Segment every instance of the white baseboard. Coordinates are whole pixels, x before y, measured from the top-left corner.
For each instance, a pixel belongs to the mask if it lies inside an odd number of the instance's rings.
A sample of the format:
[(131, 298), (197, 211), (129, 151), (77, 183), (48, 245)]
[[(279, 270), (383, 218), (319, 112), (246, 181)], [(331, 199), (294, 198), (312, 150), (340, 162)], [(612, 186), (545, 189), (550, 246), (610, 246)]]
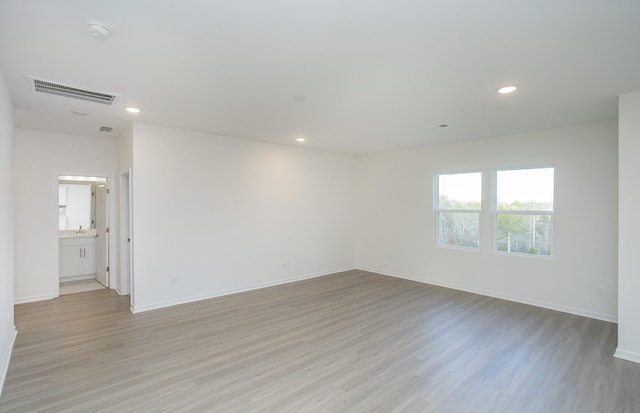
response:
[(0, 365), (0, 398), (1, 396), (4, 384), (8, 370), (9, 364), (11, 358), (12, 352), (17, 334), (17, 330), (14, 328), (12, 336), (13, 336), (10, 341), (10, 345), (6, 354)]
[(20, 304), (33, 302), (47, 300), (51, 299), (56, 298), (59, 296), (57, 295), (48, 294), (45, 294), (41, 295), (22, 297), (16, 297), (14, 300), (14, 304)]
[(640, 363), (640, 353), (638, 353), (621, 349), (618, 347), (614, 353), (614, 357), (637, 363)]
[(318, 273), (308, 274), (291, 278), (281, 279), (263, 283), (259, 283), (239, 288), (207, 293), (155, 303), (143, 305), (136, 305), (131, 307), (131, 313), (137, 313), (183, 304), (224, 296), (243, 292), (285, 284), (324, 276), (336, 273), (353, 270), (356, 267), (344, 267)]
[(506, 294), (481, 289), (471, 288), (464, 286), (427, 279), (421, 279), (406, 275), (394, 273), (367, 267), (359, 266), (358, 269), (379, 274), (418, 282), (477, 294), (487, 296), (534, 306), (577, 315), (613, 323), (617, 323), (617, 316), (609, 314), (605, 314), (558, 304)]

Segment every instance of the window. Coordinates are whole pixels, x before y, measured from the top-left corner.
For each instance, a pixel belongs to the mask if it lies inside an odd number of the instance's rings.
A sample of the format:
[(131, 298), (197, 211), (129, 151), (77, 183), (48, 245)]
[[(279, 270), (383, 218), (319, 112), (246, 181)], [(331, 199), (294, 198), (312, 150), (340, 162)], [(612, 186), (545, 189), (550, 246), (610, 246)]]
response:
[(496, 233), (496, 249), (501, 252), (550, 256), (552, 249), (552, 224), (554, 209), (554, 167), (549, 167), (539, 168), (500, 170), (496, 170), (496, 204), (495, 211)]
[(479, 235), (481, 204), (482, 184), (481, 185), (482, 176), (481, 172), (470, 172), (467, 173), (441, 174), (436, 177), (435, 187), (434, 208), (437, 218), (437, 243), (443, 245), (479, 248)]

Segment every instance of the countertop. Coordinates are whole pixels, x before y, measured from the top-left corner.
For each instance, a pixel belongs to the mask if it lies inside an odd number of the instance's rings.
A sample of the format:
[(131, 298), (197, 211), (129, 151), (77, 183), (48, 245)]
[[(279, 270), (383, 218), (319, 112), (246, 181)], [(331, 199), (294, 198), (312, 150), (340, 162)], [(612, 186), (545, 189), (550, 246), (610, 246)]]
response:
[(60, 233), (59, 236), (59, 238), (89, 238), (96, 237), (97, 235), (93, 233), (88, 233), (80, 234), (76, 235), (75, 233), (70, 233), (66, 234), (64, 233)]

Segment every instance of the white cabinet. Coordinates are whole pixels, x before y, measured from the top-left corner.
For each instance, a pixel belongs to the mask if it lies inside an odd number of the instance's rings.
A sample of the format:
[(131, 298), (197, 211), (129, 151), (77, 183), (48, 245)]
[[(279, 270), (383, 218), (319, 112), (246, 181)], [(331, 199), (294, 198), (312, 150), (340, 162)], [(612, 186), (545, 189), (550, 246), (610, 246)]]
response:
[(82, 254), (83, 250), (82, 247), (76, 246), (60, 246), (59, 270), (60, 278), (72, 276), (82, 275), (83, 271), (83, 259)]
[(95, 276), (96, 272), (96, 244), (95, 237), (69, 237), (67, 238), (60, 238), (59, 255), (59, 275), (61, 279), (73, 277), (91, 276)]
[(85, 245), (83, 248), (83, 275), (88, 274), (96, 274), (96, 250), (95, 237), (92, 245)]

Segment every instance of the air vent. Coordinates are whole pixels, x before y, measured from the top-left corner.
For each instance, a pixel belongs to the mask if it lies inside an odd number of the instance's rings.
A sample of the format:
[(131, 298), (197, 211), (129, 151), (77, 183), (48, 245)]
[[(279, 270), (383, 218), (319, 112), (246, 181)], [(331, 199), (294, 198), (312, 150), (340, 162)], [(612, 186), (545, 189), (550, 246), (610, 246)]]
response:
[(66, 84), (49, 81), (29, 76), (32, 90), (39, 93), (43, 93), (66, 97), (92, 102), (111, 105), (117, 100), (118, 95), (86, 89)]
[(101, 126), (99, 130), (101, 132), (110, 132), (114, 129), (111, 127), (105, 126)]

